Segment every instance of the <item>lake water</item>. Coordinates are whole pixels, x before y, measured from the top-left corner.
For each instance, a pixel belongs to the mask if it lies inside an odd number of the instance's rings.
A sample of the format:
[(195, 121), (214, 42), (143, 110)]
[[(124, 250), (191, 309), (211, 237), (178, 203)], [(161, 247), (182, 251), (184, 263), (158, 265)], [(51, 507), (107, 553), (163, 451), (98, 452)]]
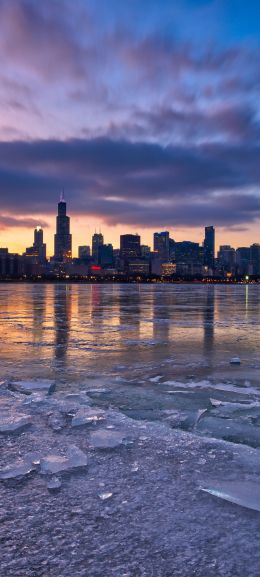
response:
[[(258, 285), (174, 285), (96, 284), (92, 285), (68, 284), (16, 284), (0, 284), (0, 352), (1, 380), (49, 379), (56, 382), (56, 391), (73, 392), (83, 388), (100, 406), (111, 406), (136, 419), (165, 421), (169, 426), (255, 446), (259, 443), (260, 351), (260, 291)], [(241, 365), (229, 364), (232, 357), (240, 357)]]

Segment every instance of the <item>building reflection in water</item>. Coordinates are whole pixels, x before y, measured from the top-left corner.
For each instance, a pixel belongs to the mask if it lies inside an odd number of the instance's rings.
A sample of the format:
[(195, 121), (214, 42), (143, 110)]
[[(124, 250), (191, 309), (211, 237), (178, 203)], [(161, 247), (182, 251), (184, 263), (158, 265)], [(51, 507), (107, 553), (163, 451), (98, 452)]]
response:
[(68, 348), (70, 336), (71, 317), (72, 299), (72, 292), (73, 286), (69, 285), (57, 284), (53, 286), (54, 292), (54, 301), (53, 305), (54, 315), (55, 344), (54, 350), (55, 352), (55, 359), (59, 361), (64, 361), (65, 360)]
[(153, 300), (153, 337), (155, 341), (161, 341), (163, 344), (165, 350), (170, 348), (171, 344), (171, 340), (169, 337), (171, 328), (172, 316), (174, 313), (174, 306), (172, 294), (168, 291), (166, 291), (163, 286), (158, 290), (157, 286), (153, 286), (153, 290), (152, 294)]
[(204, 288), (207, 290), (206, 298), (203, 315), (204, 335), (204, 352), (205, 356), (211, 357), (214, 351), (214, 332), (215, 310), (215, 296), (216, 298), (215, 289), (215, 285), (211, 285)]
[(91, 316), (94, 323), (97, 321), (102, 321), (102, 318), (105, 313), (104, 288), (102, 285), (97, 284), (93, 284), (90, 288), (91, 292), (90, 294), (91, 300)]
[(246, 318), (248, 318), (249, 302), (249, 287), (246, 283), (245, 288), (245, 308)]
[[(119, 299), (119, 323), (120, 327), (131, 327), (131, 330), (126, 332), (129, 339), (130, 338), (137, 339), (139, 334), (140, 322), (141, 318), (140, 301), (140, 286), (131, 287), (131, 291), (127, 290), (127, 285), (120, 285), (119, 288), (118, 301)], [(126, 336), (123, 331), (122, 336), (123, 340)]]
[[(39, 344), (43, 342), (44, 338), (44, 324), (46, 316), (46, 285), (32, 285), (32, 320), (33, 318), (32, 333), (33, 341), (35, 344)], [(39, 351), (36, 353), (39, 354)]]

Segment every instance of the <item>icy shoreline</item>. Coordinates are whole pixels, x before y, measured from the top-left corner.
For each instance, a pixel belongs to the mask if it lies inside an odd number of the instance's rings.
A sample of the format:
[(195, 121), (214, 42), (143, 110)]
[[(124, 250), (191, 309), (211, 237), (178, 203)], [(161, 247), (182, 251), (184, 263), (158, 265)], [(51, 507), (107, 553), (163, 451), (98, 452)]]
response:
[[(0, 496), (2, 505), (0, 537), (2, 542), (1, 577), (86, 577), (133, 577), (138, 576), (170, 577), (174, 576), (221, 577), (257, 577), (259, 561), (257, 557), (259, 521), (259, 477), (260, 467), (259, 450), (171, 429), (164, 423), (136, 421), (110, 408), (102, 411), (84, 392), (62, 395), (51, 392), (45, 380), (45, 385), (32, 392), (29, 385), (11, 386), (4, 382), (0, 388), (1, 418), (5, 420), (5, 428), (0, 435), (1, 451)], [(12, 430), (8, 431), (8, 420)]]

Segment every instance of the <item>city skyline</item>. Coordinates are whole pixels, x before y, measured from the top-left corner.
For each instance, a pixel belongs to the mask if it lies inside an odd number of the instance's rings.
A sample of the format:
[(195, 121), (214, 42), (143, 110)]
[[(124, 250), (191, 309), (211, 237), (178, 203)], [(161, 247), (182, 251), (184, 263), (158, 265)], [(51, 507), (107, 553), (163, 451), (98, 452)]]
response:
[[(93, 237), (94, 235), (103, 237), (104, 244), (112, 244), (114, 249), (120, 249), (120, 236), (124, 234), (136, 234), (140, 236), (141, 240), (141, 244), (150, 246), (152, 250), (154, 243), (154, 234), (164, 234), (167, 228), (159, 227), (157, 231), (153, 228), (149, 234), (149, 236), (142, 231), (136, 231), (131, 227), (123, 227), (118, 231), (118, 235), (116, 243), (112, 242), (111, 237), (105, 235), (101, 225), (97, 231), (96, 227), (93, 231), (88, 231), (88, 235), (83, 237), (74, 234), (73, 230), (78, 229), (74, 224), (73, 228), (73, 213), (69, 212), (67, 216), (67, 201), (63, 190), (58, 201), (58, 217), (55, 212), (53, 219), (53, 226), (47, 228), (38, 220), (32, 221), (32, 226), (28, 230), (28, 240), (27, 245), (21, 243), (20, 250), (12, 250), (14, 243), (7, 244), (8, 235), (5, 236), (5, 230), (0, 235), (0, 248), (8, 247), (10, 251), (18, 254), (22, 254), (27, 246), (32, 244), (33, 227), (36, 229), (41, 228), (44, 232), (45, 249), (47, 258), (53, 257), (59, 250), (56, 246), (56, 240), (58, 228), (57, 221), (59, 217), (59, 208), (63, 203), (65, 206), (63, 217), (68, 220), (69, 224), (64, 225), (68, 228), (67, 232), (70, 237), (68, 249), (69, 253), (69, 257), (78, 257), (78, 250), (80, 246), (88, 246), (93, 248)], [(229, 242), (222, 242), (221, 234), (214, 224), (209, 225), (205, 225), (198, 230), (195, 239), (191, 232), (192, 228), (187, 230), (188, 238), (181, 237), (181, 232), (175, 229), (175, 231), (169, 227), (167, 230), (171, 239), (172, 237), (176, 242), (189, 241), (198, 243), (202, 246), (204, 238), (204, 230), (214, 228), (214, 236), (215, 252), (216, 254), (221, 246), (229, 245), (236, 249), (242, 246), (248, 246), (254, 244), (258, 244), (259, 238), (253, 239), (251, 243), (243, 242), (243, 235), (240, 234), (238, 244), (234, 245)], [(81, 238), (82, 242), (75, 242), (75, 239)], [(69, 233), (71, 228), (71, 235)]]
[(95, 230), (101, 229), (108, 242), (118, 246), (120, 230), (140, 232), (145, 244), (150, 244), (153, 230), (167, 229), (176, 240), (187, 238), (199, 242), (201, 228), (207, 223), (214, 223), (218, 230), (218, 243), (236, 246), (257, 242), (260, 220), (260, 193), (259, 153), (260, 139), (259, 72), (259, 2), (251, 1), (249, 10), (242, 0), (181, 0), (177, 2), (152, 0), (110, 1), (80, 0), (73, 4), (67, 0), (39, 2), (35, 0), (0, 0), (0, 45), (2, 60), (0, 99), (0, 245), (4, 237), (11, 250), (21, 252), (30, 242), (31, 229), (39, 223), (44, 227), (48, 248), (54, 232), (54, 207), (58, 191), (64, 187), (73, 219), (72, 231), (76, 246), (86, 243)]

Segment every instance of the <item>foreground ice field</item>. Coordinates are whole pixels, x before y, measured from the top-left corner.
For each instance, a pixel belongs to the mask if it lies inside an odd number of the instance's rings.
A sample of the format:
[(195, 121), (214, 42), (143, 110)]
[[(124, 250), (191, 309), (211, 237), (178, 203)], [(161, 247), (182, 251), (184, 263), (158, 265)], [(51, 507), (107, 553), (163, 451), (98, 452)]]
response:
[(257, 449), (171, 428), (168, 422), (150, 422), (132, 419), (111, 408), (100, 408), (84, 391), (62, 395), (52, 390), (51, 382), (45, 381), (1, 383), (1, 417), (0, 424), (1, 460), (0, 483), (1, 518), (0, 530), (1, 548), (1, 577), (101, 577), (140, 577), (192, 577), (257, 577), (259, 569), (260, 492), (258, 483), (260, 467), (259, 453)]

